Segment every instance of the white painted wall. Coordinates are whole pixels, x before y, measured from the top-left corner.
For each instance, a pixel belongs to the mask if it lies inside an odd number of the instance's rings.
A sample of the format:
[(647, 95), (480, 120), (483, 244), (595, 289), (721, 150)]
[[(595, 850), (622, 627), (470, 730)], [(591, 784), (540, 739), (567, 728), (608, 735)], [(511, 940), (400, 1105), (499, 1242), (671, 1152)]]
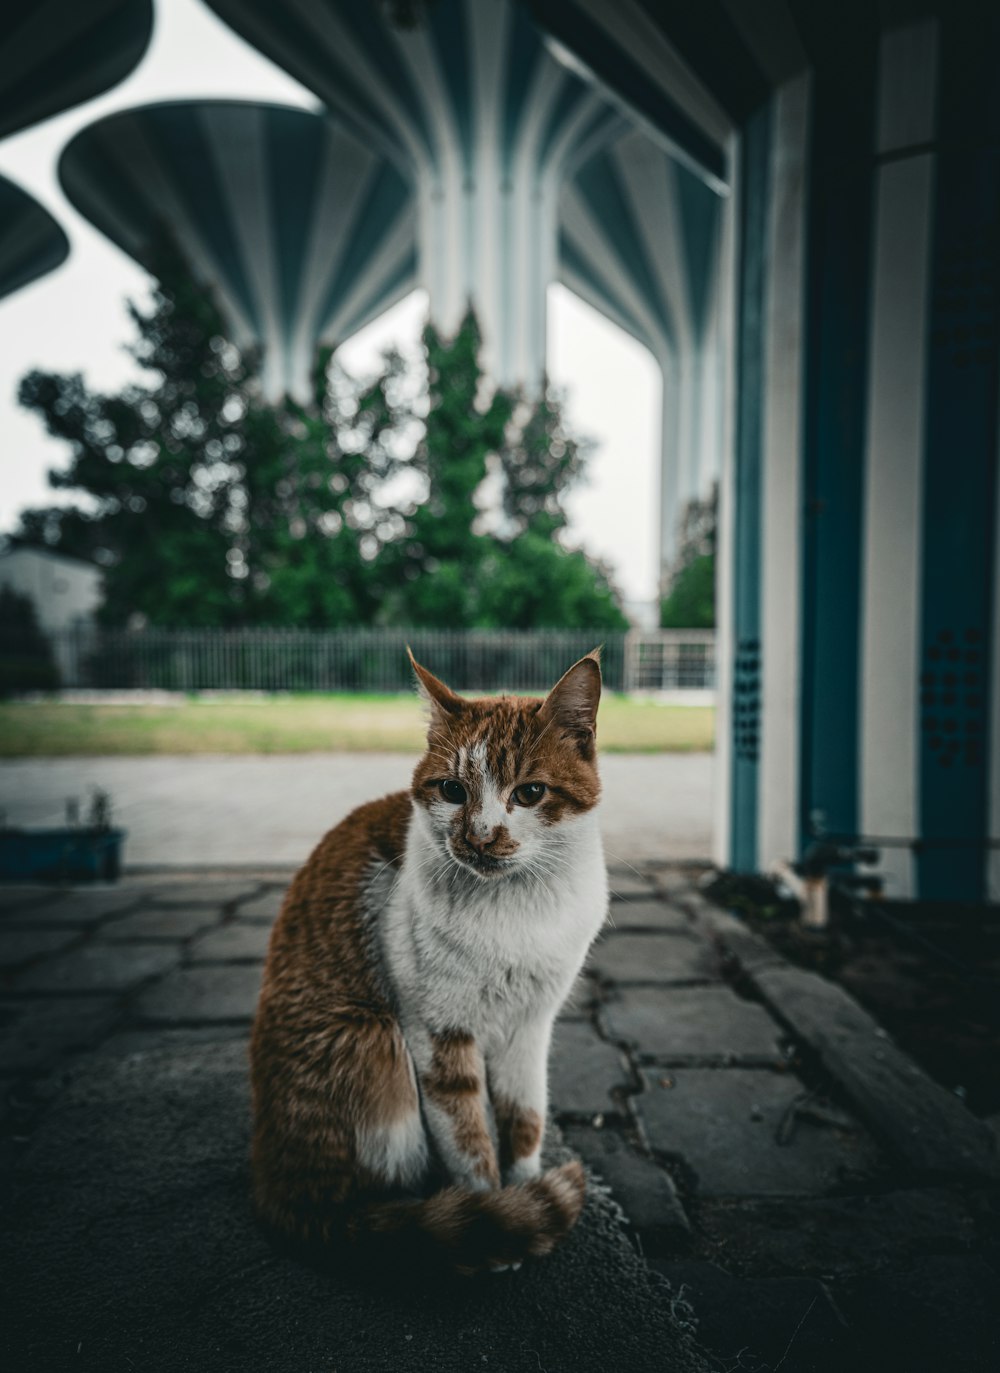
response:
[(102, 574), (99, 569), (84, 561), (41, 550), (22, 548), (0, 555), (0, 586), (10, 587), (33, 601), (40, 626), (47, 634), (68, 629), (91, 618), (103, 600)]

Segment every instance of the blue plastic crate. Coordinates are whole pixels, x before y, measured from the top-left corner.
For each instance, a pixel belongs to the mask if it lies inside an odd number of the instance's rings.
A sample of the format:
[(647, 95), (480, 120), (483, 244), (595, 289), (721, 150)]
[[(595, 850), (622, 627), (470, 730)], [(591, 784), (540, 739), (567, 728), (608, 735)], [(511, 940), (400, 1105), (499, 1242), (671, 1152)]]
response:
[(34, 880), (115, 881), (120, 875), (123, 845), (127, 833), (124, 829), (92, 830), (76, 828), (55, 828), (35, 830), (9, 829), (0, 830), (0, 881), (30, 881)]

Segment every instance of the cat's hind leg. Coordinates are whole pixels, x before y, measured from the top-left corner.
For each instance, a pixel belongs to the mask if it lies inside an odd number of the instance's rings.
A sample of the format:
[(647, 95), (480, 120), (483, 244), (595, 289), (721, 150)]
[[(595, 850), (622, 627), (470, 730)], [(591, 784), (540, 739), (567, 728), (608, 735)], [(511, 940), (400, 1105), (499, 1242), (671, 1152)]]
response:
[(397, 1022), (378, 1020), (368, 1023), (355, 1048), (348, 1081), (343, 1082), (345, 1098), (350, 1102), (359, 1177), (366, 1189), (418, 1190), (428, 1172), (429, 1152), (413, 1061)]
[(289, 1036), (275, 1053), (276, 1034), (266, 1035), (263, 1016), (256, 1027), (252, 1069), (256, 1111), (253, 1151), (254, 1188), (258, 1211), (267, 1222), (293, 1239), (327, 1241), (336, 1229), (343, 1209), (358, 1193), (407, 1191), (419, 1188), (428, 1166), (428, 1150), (413, 1066), (397, 1022), (389, 1016), (344, 1013), (309, 1028), (310, 1054), (302, 1053), (300, 1039)]

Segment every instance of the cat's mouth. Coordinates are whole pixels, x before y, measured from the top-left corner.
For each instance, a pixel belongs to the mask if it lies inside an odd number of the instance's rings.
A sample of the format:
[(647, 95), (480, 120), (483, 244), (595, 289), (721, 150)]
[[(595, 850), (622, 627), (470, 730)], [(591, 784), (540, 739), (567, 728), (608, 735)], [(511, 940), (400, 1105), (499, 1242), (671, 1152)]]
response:
[(512, 860), (507, 857), (497, 857), (484, 853), (478, 853), (473, 850), (459, 849), (452, 847), (452, 856), (464, 867), (469, 869), (481, 878), (489, 878), (501, 876), (511, 868)]

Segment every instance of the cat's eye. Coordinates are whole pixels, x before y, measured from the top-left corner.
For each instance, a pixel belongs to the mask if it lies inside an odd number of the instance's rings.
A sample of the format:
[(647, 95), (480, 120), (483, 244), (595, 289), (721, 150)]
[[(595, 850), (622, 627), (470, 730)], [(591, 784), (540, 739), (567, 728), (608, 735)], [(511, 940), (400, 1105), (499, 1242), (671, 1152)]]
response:
[(444, 800), (451, 804), (458, 805), (464, 803), (467, 798), (467, 793), (462, 784), (452, 779), (445, 779), (440, 782), (440, 791)]
[(530, 807), (536, 805), (544, 795), (546, 791), (545, 785), (540, 783), (526, 783), (519, 786), (513, 791), (513, 799), (519, 806)]

